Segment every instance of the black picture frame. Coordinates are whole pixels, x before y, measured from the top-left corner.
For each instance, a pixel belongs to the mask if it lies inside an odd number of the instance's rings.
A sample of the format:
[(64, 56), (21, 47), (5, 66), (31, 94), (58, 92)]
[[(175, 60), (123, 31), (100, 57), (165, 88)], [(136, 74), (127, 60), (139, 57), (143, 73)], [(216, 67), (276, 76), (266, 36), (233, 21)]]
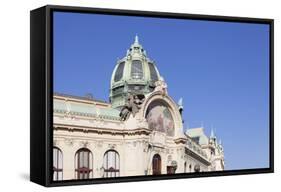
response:
[[(143, 11), (135, 10), (124, 10), (96, 8), (48, 5), (34, 10), (30, 12), (30, 78), (30, 170), (30, 180), (38, 184), (49, 187), (58, 186), (109, 183), (156, 180), (218, 176), (237, 175), (265, 173), (274, 173), (274, 75), (274, 19), (268, 19), (220, 16), (176, 13)], [(52, 52), (53, 46), (53, 39), (52, 28), (53, 18), (52, 13), (55, 11), (89, 13), (112, 15), (141, 16), (144, 17), (169, 18), (215, 21), (268, 24), (270, 25), (270, 62), (269, 70), (270, 84), (269, 88), (270, 92), (269, 102), (270, 108), (270, 115), (269, 134), (270, 138), (269, 149), (270, 158), (269, 156), (270, 168), (234, 170), (219, 172), (210, 172), (168, 175), (150, 176), (138, 176), (110, 178), (103, 178), (79, 180), (52, 181), (52, 151), (53, 143), (52, 120), (53, 102), (52, 98), (53, 94), (53, 66), (52, 62), (53, 56)]]

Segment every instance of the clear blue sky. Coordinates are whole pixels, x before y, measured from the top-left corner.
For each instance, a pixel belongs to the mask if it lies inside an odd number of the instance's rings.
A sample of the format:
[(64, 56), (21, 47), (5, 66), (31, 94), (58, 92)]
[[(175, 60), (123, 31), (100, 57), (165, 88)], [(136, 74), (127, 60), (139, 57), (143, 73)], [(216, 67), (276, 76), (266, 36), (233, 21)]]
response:
[(146, 50), (149, 57), (155, 61), (158, 69), (167, 82), (169, 95), (176, 101), (182, 96), (184, 100), (184, 117), (187, 127), (199, 127), (203, 123), (207, 134), (209, 135), (212, 125), (218, 138), (222, 140), (225, 152), (226, 169), (232, 170), (237, 169), (260, 168), (269, 167), (269, 25), (205, 21), (167, 19), (87, 14), (69, 13), (62, 13), (56, 12), (54, 16), (54, 92), (83, 96), (87, 93), (92, 93), (94, 98), (108, 101), (111, 74), (118, 58), (124, 57), (129, 46), (133, 43), (135, 34), (139, 35), (139, 40)]

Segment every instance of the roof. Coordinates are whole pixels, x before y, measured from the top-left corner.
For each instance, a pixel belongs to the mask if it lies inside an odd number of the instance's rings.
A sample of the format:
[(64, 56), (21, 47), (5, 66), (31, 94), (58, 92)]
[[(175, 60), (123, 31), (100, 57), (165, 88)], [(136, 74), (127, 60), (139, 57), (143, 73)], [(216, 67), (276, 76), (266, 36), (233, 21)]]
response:
[(186, 133), (189, 137), (194, 138), (199, 137), (199, 144), (202, 145), (207, 145), (209, 140), (209, 138), (205, 135), (204, 130), (205, 129), (201, 127), (199, 128), (195, 128), (187, 129)]
[(110, 90), (110, 100), (113, 107), (117, 108), (125, 105), (127, 98), (130, 94), (141, 94), (145, 95), (153, 91), (155, 87), (155, 82), (160, 79), (160, 75), (158, 70), (155, 64), (155, 62), (148, 58), (146, 52), (143, 47), (139, 42), (138, 36), (136, 36), (134, 42), (127, 51), (126, 56), (119, 60), (119, 58), (117, 62), (112, 73), (111, 79)]
[(59, 96), (64, 97), (76, 99), (88, 101), (98, 102), (106, 104), (110, 104), (108, 102), (101, 100), (96, 99), (86, 96), (76, 96), (68, 94), (60, 93), (55, 92), (53, 95), (55, 96)]
[(73, 100), (67, 100), (59, 99), (54, 97), (53, 104), (53, 108), (54, 112), (61, 113), (66, 113), (74, 115), (86, 116), (99, 118), (104, 119), (118, 120), (120, 119), (119, 115), (120, 111), (117, 109), (111, 108), (110, 106), (108, 107), (100, 107), (100, 106), (93, 103), (86, 103)]

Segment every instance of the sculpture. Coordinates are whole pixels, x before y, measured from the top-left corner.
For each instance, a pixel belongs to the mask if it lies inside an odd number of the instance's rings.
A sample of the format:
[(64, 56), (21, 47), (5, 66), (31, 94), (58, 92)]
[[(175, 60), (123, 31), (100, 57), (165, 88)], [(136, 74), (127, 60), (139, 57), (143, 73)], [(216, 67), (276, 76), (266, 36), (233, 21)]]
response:
[(167, 85), (163, 77), (159, 77), (161, 78), (159, 80), (155, 82), (155, 87), (156, 85), (155, 91), (161, 91), (162, 95), (165, 96), (168, 94), (167, 91), (168, 86)]
[(139, 109), (141, 108), (141, 104), (142, 104), (145, 98), (145, 96), (141, 94), (137, 94), (139, 95), (130, 95), (128, 96), (126, 104), (124, 105), (119, 114), (121, 122), (122, 121), (126, 121), (129, 117), (131, 112), (134, 118), (137, 112), (138, 114)]

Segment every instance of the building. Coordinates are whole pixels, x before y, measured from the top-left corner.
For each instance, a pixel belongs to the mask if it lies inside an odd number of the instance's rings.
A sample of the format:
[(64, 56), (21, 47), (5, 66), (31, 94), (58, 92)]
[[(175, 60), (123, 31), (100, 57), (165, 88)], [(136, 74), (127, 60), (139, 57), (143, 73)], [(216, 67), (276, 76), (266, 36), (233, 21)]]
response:
[(184, 133), (182, 113), (183, 109), (182, 100), (177, 103), (169, 96), (167, 86), (160, 74), (154, 62), (148, 58), (146, 52), (140, 44), (137, 36), (124, 58), (118, 61), (112, 75), (110, 88), (109, 103), (95, 99), (90, 95), (82, 97), (60, 94), (54, 94), (53, 99), (54, 104), (53, 119), (53, 158), (54, 180), (63, 180), (109, 177), (169, 174), (195, 172), (217, 171), (224, 169), (224, 156), (222, 144), (218, 142), (214, 133), (207, 137), (202, 127), (189, 129)]

